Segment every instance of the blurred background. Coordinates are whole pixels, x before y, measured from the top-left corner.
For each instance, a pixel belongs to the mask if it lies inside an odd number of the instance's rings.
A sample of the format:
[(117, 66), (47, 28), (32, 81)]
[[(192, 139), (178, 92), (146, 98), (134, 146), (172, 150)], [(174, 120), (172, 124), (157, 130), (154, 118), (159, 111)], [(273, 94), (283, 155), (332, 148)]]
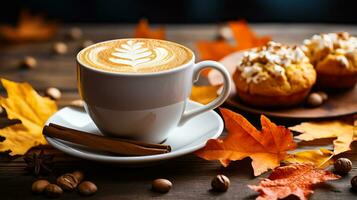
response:
[(0, 9), (0, 23), (15, 23), (21, 10), (25, 8), (36, 13), (45, 13), (48, 18), (57, 19), (62, 22), (81, 23), (95, 23), (99, 22), (104, 23), (136, 23), (140, 18), (145, 17), (151, 22), (156, 23), (212, 23), (236, 19), (245, 19), (249, 22), (279, 22), (312, 23), (330, 23), (353, 24), (357, 23), (357, 16), (356, 11), (357, 5), (357, 1), (353, 0), (242, 0), (146, 0), (61, 0), (57, 1), (45, 0), (12, 0), (2, 2)]

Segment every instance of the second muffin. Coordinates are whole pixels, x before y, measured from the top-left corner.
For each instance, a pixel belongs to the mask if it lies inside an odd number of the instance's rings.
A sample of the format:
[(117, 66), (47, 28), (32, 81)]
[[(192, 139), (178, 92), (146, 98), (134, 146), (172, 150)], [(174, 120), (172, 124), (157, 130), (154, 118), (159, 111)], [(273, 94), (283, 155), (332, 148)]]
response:
[(317, 82), (316, 86), (321, 89), (329, 90), (333, 89), (333, 90), (353, 87), (357, 81), (357, 38), (353, 37), (347, 32), (342, 32), (338, 33), (332, 33), (315, 35), (310, 39), (304, 41), (305, 46), (303, 50), (309, 58), (311, 62), (314, 66), (317, 72)]
[(295, 105), (303, 101), (308, 94), (316, 79), (316, 73), (313, 67), (309, 62), (309, 60), (299, 46), (288, 46), (273, 42), (269, 42), (267, 45), (262, 47), (253, 49), (244, 53), (244, 55), (241, 61), (238, 65), (234, 74), (233, 79), (235, 83), (238, 95), (245, 103), (257, 106), (268, 107), (283, 107)]

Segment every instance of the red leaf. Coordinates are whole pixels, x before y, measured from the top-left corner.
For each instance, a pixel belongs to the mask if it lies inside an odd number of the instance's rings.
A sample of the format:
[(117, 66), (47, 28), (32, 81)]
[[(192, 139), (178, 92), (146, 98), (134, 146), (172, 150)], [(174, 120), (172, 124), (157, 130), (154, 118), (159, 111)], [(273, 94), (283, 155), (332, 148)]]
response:
[(286, 166), (278, 167), (274, 169), (270, 176), (266, 179), (262, 180), (258, 186), (250, 185), (248, 187), (260, 193), (257, 200), (273, 200), (280, 199), (293, 195), (297, 196), (300, 200), (306, 200), (308, 196), (313, 193), (312, 186), (319, 183), (322, 183), (329, 180), (335, 180), (340, 178), (340, 176), (336, 175), (331, 172), (320, 169), (311, 164), (293, 164)]

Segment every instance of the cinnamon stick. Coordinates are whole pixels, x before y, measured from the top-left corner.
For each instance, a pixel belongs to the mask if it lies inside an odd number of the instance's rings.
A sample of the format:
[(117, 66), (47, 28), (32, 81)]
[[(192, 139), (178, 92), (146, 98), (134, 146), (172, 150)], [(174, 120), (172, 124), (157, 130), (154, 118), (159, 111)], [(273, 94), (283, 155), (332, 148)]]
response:
[(170, 146), (166, 145), (158, 144), (149, 144), (141, 142), (120, 139), (107, 137), (103, 136), (95, 135), (81, 131), (68, 128), (57, 125), (51, 124), (43, 128), (43, 133), (44, 135), (60, 139), (89, 147), (93, 149), (115, 153), (123, 155), (137, 156), (152, 155), (166, 153), (170, 152)]

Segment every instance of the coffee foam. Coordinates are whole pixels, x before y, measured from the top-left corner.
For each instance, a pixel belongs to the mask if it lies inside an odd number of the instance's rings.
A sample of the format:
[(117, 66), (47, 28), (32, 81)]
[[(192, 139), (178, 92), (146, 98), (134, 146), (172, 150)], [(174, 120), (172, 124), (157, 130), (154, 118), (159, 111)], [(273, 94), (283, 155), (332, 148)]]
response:
[(79, 60), (86, 65), (90, 67), (106, 71), (136, 73), (145, 73), (161, 71), (171, 69), (182, 65), (189, 62), (193, 58), (193, 53), (185, 47), (175, 43), (167, 41), (151, 39), (120, 39), (99, 43), (91, 46), (83, 50), (79, 53)]

